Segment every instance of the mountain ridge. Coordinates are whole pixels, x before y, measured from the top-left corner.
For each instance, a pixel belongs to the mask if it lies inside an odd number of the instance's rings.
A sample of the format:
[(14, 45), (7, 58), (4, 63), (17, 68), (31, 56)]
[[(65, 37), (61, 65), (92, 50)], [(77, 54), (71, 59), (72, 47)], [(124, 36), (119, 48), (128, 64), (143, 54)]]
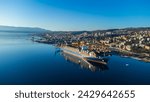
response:
[(0, 25), (0, 31), (3, 32), (26, 32), (39, 33), (46, 32), (50, 32), (50, 30), (48, 30), (38, 27), (22, 27), (10, 26)]

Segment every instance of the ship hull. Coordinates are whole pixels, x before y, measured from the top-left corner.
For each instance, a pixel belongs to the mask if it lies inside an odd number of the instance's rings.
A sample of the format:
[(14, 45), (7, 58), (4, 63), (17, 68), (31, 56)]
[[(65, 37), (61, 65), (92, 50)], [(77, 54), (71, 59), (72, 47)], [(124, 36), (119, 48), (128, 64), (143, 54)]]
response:
[(89, 63), (97, 65), (99, 64), (103, 64), (106, 65), (108, 61), (108, 60), (101, 58), (102, 59), (91, 57), (85, 57), (84, 59), (88, 61)]

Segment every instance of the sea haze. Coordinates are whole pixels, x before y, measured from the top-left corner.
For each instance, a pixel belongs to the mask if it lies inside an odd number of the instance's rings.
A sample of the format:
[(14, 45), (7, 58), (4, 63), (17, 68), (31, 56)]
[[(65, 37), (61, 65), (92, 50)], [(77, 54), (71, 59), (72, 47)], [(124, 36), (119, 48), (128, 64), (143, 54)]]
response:
[(0, 84), (3, 85), (55, 85), (53, 84), (62, 85), (70, 85), (74, 84), (81, 85), (105, 85), (103, 84), (112, 85), (116, 84), (119, 85), (143, 84), (145, 85), (150, 84), (150, 63), (148, 63), (129, 58), (125, 58), (118, 56), (120, 55), (115, 55), (111, 56), (106, 69), (101, 70), (100, 68), (93, 71), (80, 65), (67, 60), (60, 54), (62, 53), (56, 53), (58, 48), (52, 45), (37, 43), (31, 41), (31, 34), (29, 33), (0, 32)]

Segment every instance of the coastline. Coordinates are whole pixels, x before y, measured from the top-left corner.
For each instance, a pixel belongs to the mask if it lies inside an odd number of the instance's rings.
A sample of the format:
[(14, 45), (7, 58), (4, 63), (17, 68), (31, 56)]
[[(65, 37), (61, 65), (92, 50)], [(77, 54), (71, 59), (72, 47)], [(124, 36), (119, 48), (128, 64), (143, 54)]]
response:
[(143, 56), (142, 54), (131, 52), (126, 50), (118, 49), (120, 48), (111, 47), (109, 48), (119, 52), (119, 54), (120, 52), (123, 57), (127, 57), (140, 61), (147, 62), (145, 63), (150, 63), (150, 57), (146, 56)]
[[(134, 52), (131, 52), (126, 50), (122, 50), (123, 49), (115, 48), (115, 47), (109, 47), (110, 50), (112, 51), (116, 51), (122, 54), (120, 55), (126, 56), (139, 61), (143, 61), (143, 62), (150, 63), (150, 57), (147, 56), (144, 56), (142, 54), (139, 54), (139, 53), (134, 53)], [(51, 44), (52, 45), (52, 43), (50, 43), (46, 41), (43, 41), (43, 40), (36, 40), (35, 42), (38, 42), (38, 43)], [(72, 49), (70, 48), (70, 49), (73, 50), (74, 52), (79, 53), (79, 51), (76, 50), (76, 49)], [(80, 53), (81, 55), (84, 54), (85, 56), (90, 56), (85, 53)], [(53, 45), (58, 47), (57, 44), (53, 44)], [(59, 46), (59, 48), (63, 48)], [(68, 47), (69, 48), (69, 47)]]

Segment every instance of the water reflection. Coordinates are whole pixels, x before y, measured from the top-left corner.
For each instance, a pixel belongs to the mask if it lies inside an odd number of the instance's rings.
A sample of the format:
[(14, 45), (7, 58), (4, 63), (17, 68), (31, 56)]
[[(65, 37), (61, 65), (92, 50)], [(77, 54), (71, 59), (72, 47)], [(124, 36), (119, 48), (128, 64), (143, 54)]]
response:
[(87, 62), (87, 61), (80, 58), (72, 55), (68, 53), (61, 51), (63, 50), (57, 49), (56, 48), (55, 55), (60, 54), (65, 58), (65, 60), (71, 63), (74, 63), (80, 65), (81, 68), (85, 68), (91, 70), (93, 72), (100, 71), (104, 71), (109, 69), (107, 65), (101, 64), (94, 64)]

